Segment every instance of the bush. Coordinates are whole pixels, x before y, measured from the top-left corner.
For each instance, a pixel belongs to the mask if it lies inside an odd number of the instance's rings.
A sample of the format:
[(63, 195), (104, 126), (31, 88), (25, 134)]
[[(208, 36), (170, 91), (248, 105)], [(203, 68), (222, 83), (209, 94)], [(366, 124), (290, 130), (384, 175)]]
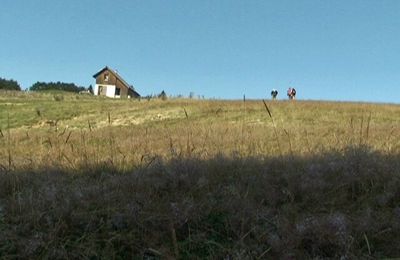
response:
[(15, 90), (20, 91), (21, 89), (17, 81), (4, 79), (2, 78), (0, 78), (0, 89), (9, 90)]
[(55, 101), (63, 101), (64, 100), (64, 96), (62, 95), (54, 95), (53, 98)]
[(38, 91), (57, 90), (66, 91), (70, 92), (74, 92), (79, 93), (80, 91), (84, 91), (85, 89), (84, 87), (80, 87), (72, 83), (54, 82), (44, 83), (46, 82), (36, 82), (36, 83), (32, 85), (29, 89), (32, 91)]
[(160, 99), (165, 101), (166, 99), (167, 101), (167, 96), (164, 90), (158, 95), (158, 99), (159, 97)]

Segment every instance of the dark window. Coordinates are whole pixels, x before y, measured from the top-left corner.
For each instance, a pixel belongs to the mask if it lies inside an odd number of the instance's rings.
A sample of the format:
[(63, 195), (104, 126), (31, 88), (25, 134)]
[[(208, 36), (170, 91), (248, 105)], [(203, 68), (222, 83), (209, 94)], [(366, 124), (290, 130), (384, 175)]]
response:
[(116, 88), (115, 91), (115, 95), (118, 96), (120, 95), (120, 88)]

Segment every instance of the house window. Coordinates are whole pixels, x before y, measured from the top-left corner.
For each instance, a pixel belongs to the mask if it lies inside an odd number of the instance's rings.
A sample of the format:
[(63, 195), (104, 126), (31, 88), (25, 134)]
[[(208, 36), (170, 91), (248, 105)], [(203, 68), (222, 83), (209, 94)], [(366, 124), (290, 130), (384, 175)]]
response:
[(120, 96), (120, 88), (116, 88), (115, 91), (115, 96)]
[(104, 74), (104, 81), (108, 81), (109, 79), (109, 74)]

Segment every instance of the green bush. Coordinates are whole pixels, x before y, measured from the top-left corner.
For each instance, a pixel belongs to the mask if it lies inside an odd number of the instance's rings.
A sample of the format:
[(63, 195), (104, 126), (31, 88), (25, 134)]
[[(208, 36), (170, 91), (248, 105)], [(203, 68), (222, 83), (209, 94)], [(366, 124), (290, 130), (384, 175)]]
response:
[(84, 91), (85, 89), (84, 87), (80, 87), (72, 83), (56, 82), (48, 82), (50, 83), (42, 82), (35, 82), (29, 89), (32, 91), (39, 91), (58, 90), (71, 92), (75, 92), (77, 93), (80, 91)]
[(19, 91), (21, 90), (20, 86), (17, 81), (10, 79), (12, 80), (8, 80), (6, 79), (0, 78), (0, 89), (9, 90), (15, 90)]
[(54, 95), (53, 98), (55, 101), (63, 101), (64, 100), (64, 96), (62, 95)]

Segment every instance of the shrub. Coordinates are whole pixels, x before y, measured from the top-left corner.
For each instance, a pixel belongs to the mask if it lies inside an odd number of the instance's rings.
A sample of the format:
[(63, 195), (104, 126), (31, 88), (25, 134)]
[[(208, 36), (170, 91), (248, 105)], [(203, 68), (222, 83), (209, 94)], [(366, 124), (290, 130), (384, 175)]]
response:
[(64, 96), (62, 95), (54, 95), (53, 98), (55, 101), (63, 101), (64, 100)]
[(9, 90), (15, 90), (19, 91), (21, 90), (20, 86), (17, 81), (4, 79), (2, 78), (0, 78), (0, 89)]
[(72, 92), (76, 92), (77, 93), (81, 91), (84, 91), (85, 89), (84, 87), (80, 87), (72, 83), (56, 82), (48, 82), (50, 83), (42, 82), (36, 82), (36, 83), (32, 85), (29, 89), (32, 91), (38, 91), (57, 90)]

